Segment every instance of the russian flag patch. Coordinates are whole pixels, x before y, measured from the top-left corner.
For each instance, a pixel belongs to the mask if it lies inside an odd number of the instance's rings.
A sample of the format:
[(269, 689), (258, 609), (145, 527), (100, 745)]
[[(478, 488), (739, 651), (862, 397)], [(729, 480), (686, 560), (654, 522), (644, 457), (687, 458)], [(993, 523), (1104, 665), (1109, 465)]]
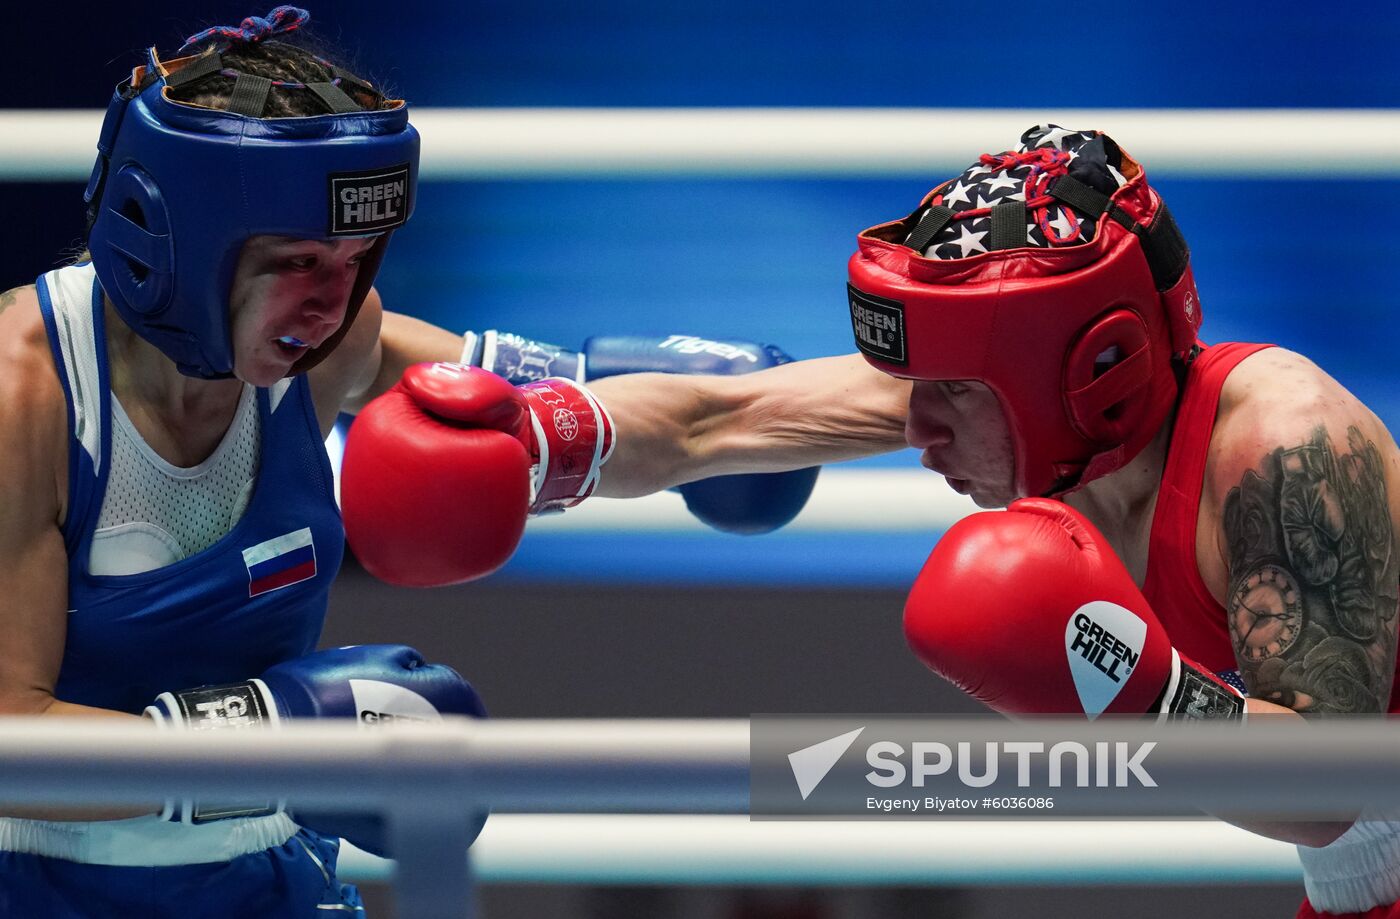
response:
[(249, 581), (249, 596), (253, 597), (316, 577), (317, 572), (314, 542), (310, 527), (282, 535), (242, 550)]

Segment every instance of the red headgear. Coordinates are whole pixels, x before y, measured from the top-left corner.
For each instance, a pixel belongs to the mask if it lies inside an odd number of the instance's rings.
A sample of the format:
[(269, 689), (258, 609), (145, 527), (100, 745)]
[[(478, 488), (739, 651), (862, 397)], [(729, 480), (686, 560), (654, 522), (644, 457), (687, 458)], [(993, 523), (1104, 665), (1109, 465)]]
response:
[[(995, 391), (1007, 416), (1015, 452), (1015, 487), (1021, 496), (1061, 495), (1123, 466), (1149, 443), (1171, 411), (1179, 389), (1172, 358), (1187, 356), (1195, 344), (1201, 312), (1184, 239), (1162, 200), (1147, 183), (1144, 170), (1105, 136), (1093, 131), (1091, 144), (1074, 156), (1052, 145), (982, 158), (981, 165), (933, 190), (911, 216), (863, 231), (849, 265), (849, 302), (857, 346), (873, 366), (894, 376), (918, 380), (976, 380)], [(966, 257), (926, 258), (950, 243), (928, 245), (959, 220), (991, 218), (986, 250)], [(987, 194), (959, 212), (946, 205), (954, 198), (968, 200), (954, 185), (980, 175), (1015, 189), (990, 206)]]

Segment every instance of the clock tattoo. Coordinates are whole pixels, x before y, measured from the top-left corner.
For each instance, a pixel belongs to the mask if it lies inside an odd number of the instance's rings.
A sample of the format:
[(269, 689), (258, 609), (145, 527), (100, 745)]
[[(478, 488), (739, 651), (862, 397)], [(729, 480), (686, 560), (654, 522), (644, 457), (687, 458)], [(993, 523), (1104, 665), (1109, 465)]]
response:
[(1385, 712), (1396, 672), (1397, 629), (1400, 625), (1400, 546), (1387, 492), (1387, 464), (1394, 459), (1355, 425), (1346, 428), (1345, 445), (1336, 444), (1322, 425), (1301, 443), (1281, 444), (1244, 475), (1226, 497), (1223, 519), (1231, 578), (1226, 594), (1228, 628), (1241, 673), (1251, 695), (1307, 714)]
[(1234, 584), (1229, 606), (1237, 652), (1241, 658), (1258, 663), (1277, 656), (1291, 648), (1302, 631), (1305, 616), (1297, 583), (1289, 571), (1275, 564), (1264, 563), (1258, 565)]

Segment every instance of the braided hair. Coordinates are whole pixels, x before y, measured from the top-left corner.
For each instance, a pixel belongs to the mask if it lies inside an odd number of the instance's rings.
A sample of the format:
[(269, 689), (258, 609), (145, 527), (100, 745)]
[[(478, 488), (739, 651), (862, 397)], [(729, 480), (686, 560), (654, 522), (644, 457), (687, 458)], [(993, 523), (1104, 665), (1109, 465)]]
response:
[[(326, 101), (324, 87), (334, 86), (361, 110), (375, 110), (392, 106), (381, 92), (320, 55), (304, 37), (299, 44), (273, 38), (299, 31), (311, 19), (307, 10), (281, 5), (264, 17), (247, 17), (240, 26), (213, 26), (187, 38), (179, 54), (197, 54), (197, 60), (186, 67), (200, 70), (200, 75), (171, 86), (168, 96), (176, 101), (216, 109), (228, 108), (241, 75), (271, 81), (271, 89), (261, 106), (260, 118), (280, 118), (314, 116), (333, 110)], [(143, 88), (157, 77), (148, 73)]]
[[(311, 18), (304, 9), (281, 5), (264, 17), (247, 17), (238, 27), (214, 26), (187, 38), (178, 55), (191, 58), (167, 81), (169, 98), (179, 102), (218, 110), (234, 110), (240, 82), (251, 78), (271, 83), (253, 114), (262, 118), (289, 118), (321, 115), (331, 111), (388, 109), (398, 104), (371, 85), (328, 61), (303, 34), (297, 44), (271, 38), (299, 31)], [(81, 243), (70, 250), (64, 261), (72, 265), (91, 261), (91, 252)], [(161, 77), (148, 69), (138, 86), (129, 87), (126, 91), (139, 94)], [(95, 215), (90, 209), (87, 215), (89, 226)]]

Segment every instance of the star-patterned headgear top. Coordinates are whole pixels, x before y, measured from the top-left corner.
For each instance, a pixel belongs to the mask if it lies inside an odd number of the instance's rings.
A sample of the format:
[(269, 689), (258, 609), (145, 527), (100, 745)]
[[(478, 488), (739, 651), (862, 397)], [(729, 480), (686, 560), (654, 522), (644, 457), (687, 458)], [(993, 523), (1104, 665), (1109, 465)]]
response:
[(1180, 385), (1173, 363), (1186, 360), (1194, 347), (1202, 316), (1185, 242), (1163, 201), (1147, 183), (1144, 169), (1105, 134), (1046, 125), (1028, 129), (1018, 150), (983, 157), (959, 176), (936, 187), (910, 216), (863, 231), (849, 265), (848, 299), (857, 346), (872, 365), (897, 377), (919, 380), (969, 380), (984, 383), (999, 397), (1009, 425), (1016, 456), (1016, 487), (1020, 496), (1061, 496), (1126, 464), (1152, 440), (1174, 406)]

